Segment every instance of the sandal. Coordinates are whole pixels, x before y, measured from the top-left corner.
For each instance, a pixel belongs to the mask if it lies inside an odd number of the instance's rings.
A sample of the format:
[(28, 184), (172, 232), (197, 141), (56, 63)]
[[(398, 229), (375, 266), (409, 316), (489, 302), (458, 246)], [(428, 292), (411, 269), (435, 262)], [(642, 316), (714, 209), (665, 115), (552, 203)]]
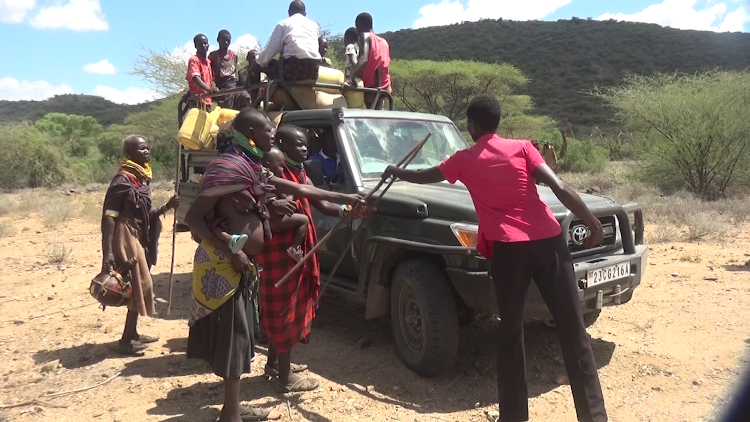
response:
[(282, 384), (277, 378), (276, 388), (279, 393), (291, 393), (306, 392), (313, 391), (319, 387), (319, 382), (317, 379), (307, 378), (302, 378), (292, 384)]
[(133, 340), (125, 342), (126, 341), (118, 341), (116, 349), (115, 349), (118, 353), (131, 356), (142, 356), (144, 351), (147, 347), (143, 344), (137, 341)]
[[(243, 422), (247, 422), (264, 421), (270, 416), (271, 411), (269, 410), (256, 408), (247, 406), (242, 409), (240, 413), (240, 417)], [(216, 420), (218, 422), (223, 422), (223, 408), (222, 412)]]
[(135, 340), (136, 341), (142, 344), (146, 344), (153, 343), (157, 342), (159, 339), (158, 337), (150, 336), (142, 334), (139, 334)]
[[(297, 364), (291, 363), (291, 373), (299, 373), (303, 372), (308, 369), (308, 365), (304, 364)], [(279, 374), (277, 368), (266, 366), (265, 369), (265, 375), (269, 377), (278, 377)]]

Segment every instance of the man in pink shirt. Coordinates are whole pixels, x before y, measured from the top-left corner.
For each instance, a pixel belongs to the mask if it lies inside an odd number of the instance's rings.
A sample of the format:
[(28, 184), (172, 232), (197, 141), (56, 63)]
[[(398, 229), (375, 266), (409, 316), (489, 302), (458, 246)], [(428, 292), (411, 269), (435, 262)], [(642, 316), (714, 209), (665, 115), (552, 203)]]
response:
[(558, 178), (545, 162), (540, 153), (529, 141), (504, 139), (496, 135), (501, 116), (501, 108), (497, 99), (489, 95), (481, 95), (474, 98), (467, 108), (468, 130), (476, 144), (449, 157), (438, 166), (422, 170), (408, 170), (389, 165), (383, 176), (394, 176), (413, 183), (462, 182), (468, 189), (475, 205), (479, 222), (477, 251), (490, 260), (490, 273), (493, 279), (500, 316), (497, 362), (497, 373), (500, 410), (500, 421), (528, 421), (528, 407), (523, 330), (523, 311), (526, 293), (531, 279), (535, 281), (555, 321), (579, 421), (607, 422), (603, 396), (589, 338), (585, 330), (571, 255), (559, 224), (551, 211), (540, 198), (535, 183), (536, 179), (549, 186), (561, 202), (588, 226), (589, 234), (585, 242), (586, 247), (598, 244), (603, 238), (603, 229), (599, 220), (590, 212), (576, 192)]

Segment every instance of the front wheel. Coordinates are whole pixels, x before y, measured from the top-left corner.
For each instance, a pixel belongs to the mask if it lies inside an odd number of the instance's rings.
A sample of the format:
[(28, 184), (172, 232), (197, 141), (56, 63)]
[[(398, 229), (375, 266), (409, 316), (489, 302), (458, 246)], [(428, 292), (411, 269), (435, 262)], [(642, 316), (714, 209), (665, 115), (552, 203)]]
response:
[(458, 348), (458, 332), (459, 328), (457, 312), (448, 278), (442, 270), (427, 260), (413, 259), (399, 264), (395, 271), (391, 288), (391, 316), (395, 339), (399, 353), (407, 367), (424, 377), (436, 376), (446, 372), (456, 359)]

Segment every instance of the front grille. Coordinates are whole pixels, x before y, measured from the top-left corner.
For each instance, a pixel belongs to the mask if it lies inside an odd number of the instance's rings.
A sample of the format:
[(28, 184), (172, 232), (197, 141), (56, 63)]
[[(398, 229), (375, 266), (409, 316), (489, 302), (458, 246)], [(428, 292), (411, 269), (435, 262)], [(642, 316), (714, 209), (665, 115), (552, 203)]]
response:
[[(580, 252), (586, 249), (583, 245), (583, 243), (576, 240), (582, 239), (581, 234), (583, 233), (587, 233), (587, 229), (581, 220), (573, 220), (569, 226), (568, 239), (568, 245), (571, 252), (572, 253)], [(614, 246), (616, 241), (615, 224), (615, 216), (609, 216), (605, 217), (600, 217), (599, 219), (603, 226), (604, 238), (602, 242), (594, 246), (595, 248), (600, 247), (607, 247)]]

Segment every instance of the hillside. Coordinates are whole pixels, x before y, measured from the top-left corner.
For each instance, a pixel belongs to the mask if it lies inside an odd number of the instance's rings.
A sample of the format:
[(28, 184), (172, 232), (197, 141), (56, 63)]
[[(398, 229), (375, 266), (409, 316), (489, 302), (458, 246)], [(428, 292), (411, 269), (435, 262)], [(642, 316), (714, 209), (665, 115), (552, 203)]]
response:
[(98, 96), (66, 94), (68, 95), (58, 95), (43, 101), (10, 101), (0, 100), (0, 122), (23, 121), (36, 121), (48, 113), (56, 112), (70, 114), (75, 114), (94, 117), (99, 123), (105, 127), (115, 123), (122, 123), (128, 115), (134, 113), (148, 109), (153, 103), (147, 103), (135, 105), (129, 105), (117, 104)]
[(619, 82), (628, 73), (678, 72), (692, 73), (711, 68), (742, 69), (750, 67), (750, 33), (718, 33), (672, 29), (650, 24), (574, 19), (554, 22), (489, 20), (414, 30), (403, 30), (382, 34), (390, 43), (392, 57), (402, 59), (419, 59), (444, 60), (454, 59), (509, 63), (521, 69), (532, 80), (526, 89), (535, 101), (537, 113), (548, 115), (560, 120), (568, 119), (578, 131), (590, 131), (595, 124), (604, 127), (610, 126), (613, 113), (594, 98), (581, 92), (597, 86), (610, 86)]

